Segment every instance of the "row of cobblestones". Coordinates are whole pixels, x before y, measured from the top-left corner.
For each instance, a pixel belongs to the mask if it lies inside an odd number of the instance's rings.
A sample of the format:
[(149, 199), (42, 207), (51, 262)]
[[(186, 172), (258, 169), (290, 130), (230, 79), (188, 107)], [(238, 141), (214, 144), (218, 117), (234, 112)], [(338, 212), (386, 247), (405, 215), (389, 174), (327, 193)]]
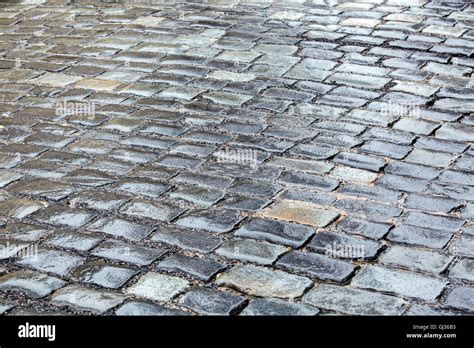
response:
[(471, 146), (474, 141), (474, 8), (470, 1), (400, 0), (274, 0), (223, 0), (196, 2), (28, 0), (0, 6), (0, 315), (47, 314), (187, 315), (191, 314), (260, 315), (383, 314), (410, 315), (465, 314), (474, 312), (474, 154)]

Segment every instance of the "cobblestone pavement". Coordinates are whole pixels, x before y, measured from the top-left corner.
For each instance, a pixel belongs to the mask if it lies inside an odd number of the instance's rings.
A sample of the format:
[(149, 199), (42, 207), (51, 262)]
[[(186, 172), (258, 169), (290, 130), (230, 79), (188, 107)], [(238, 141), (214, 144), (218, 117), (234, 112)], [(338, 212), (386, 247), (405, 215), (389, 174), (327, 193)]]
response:
[(210, 3), (61, 1), (31, 1), (18, 4), (2, 4), (0, 8), (0, 238), (0, 314), (72, 313), (173, 315), (178, 314), (304, 315), (345, 314), (461, 314), (474, 312), (474, 152), (470, 145), (474, 142), (474, 6), (467, 1), (391, 0), (329, 1), (219, 1)]

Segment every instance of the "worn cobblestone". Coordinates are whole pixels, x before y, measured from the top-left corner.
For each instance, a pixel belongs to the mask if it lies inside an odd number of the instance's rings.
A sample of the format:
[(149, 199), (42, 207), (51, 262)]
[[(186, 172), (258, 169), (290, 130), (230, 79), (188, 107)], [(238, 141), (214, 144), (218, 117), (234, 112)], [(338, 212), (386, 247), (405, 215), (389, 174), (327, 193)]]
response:
[[(229, 314), (234, 315), (311, 315), (322, 314), (371, 315), (437, 315), (473, 313), (472, 290), (474, 171), (473, 69), (474, 40), (472, 4), (467, 1), (441, 3), (435, 0), (287, 1), (169, 2), (165, 1), (108, 3), (46, 0), (2, 4), (0, 11), (0, 244), (5, 252), (0, 258), (0, 314), (39, 314), (38, 307), (54, 305), (53, 313), (143, 315)], [(363, 254), (337, 254), (340, 247), (363, 247)], [(31, 248), (37, 253), (36, 258), (23, 253)]]

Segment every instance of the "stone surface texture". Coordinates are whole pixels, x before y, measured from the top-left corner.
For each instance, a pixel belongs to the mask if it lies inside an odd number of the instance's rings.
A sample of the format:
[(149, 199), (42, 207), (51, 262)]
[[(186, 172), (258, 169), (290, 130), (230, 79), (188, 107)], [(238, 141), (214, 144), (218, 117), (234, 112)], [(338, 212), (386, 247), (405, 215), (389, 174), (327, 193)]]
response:
[(0, 313), (57, 313), (121, 315), (397, 315), (444, 313), (473, 314), (474, 278), (474, 149), (474, 6), (471, 1), (403, 0), (250, 0), (158, 1), (28, 0), (1, 2), (0, 11)]

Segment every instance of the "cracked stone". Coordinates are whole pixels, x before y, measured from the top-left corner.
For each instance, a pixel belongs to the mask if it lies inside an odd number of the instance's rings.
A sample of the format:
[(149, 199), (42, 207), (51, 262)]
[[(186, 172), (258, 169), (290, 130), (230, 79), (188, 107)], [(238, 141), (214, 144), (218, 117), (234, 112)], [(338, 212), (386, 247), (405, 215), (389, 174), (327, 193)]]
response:
[(24, 176), (23, 175), (13, 172), (2, 171), (2, 173), (0, 173), (0, 188), (2, 188), (22, 178)]

